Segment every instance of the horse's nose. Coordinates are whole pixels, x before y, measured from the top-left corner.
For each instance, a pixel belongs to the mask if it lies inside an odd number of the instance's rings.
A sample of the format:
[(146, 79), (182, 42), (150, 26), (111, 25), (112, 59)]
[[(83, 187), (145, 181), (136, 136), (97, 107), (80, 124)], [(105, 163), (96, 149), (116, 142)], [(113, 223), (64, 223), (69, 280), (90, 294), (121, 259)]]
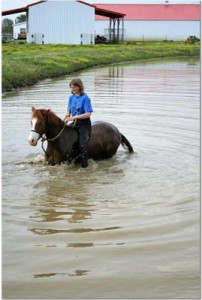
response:
[(39, 134), (34, 132), (35, 133), (31, 132), (30, 133), (30, 134), (28, 138), (28, 141), (31, 146), (36, 146), (37, 144), (37, 142), (39, 138)]
[(29, 144), (32, 145), (34, 141), (33, 139), (28, 139)]
[(30, 145), (35, 146), (36, 146), (37, 143), (35, 139), (33, 138), (29, 138), (28, 141)]

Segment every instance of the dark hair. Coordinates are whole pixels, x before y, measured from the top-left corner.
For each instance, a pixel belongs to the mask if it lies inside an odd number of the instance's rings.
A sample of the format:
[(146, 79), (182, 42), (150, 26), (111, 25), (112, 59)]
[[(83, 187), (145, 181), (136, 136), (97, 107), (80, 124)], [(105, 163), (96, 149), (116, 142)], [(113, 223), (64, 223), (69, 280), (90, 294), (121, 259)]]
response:
[(84, 93), (84, 86), (81, 80), (82, 79), (76, 78), (74, 79), (72, 79), (69, 85), (70, 88), (71, 86), (72, 85), (78, 87), (79, 87), (79, 91), (81, 95), (82, 94)]

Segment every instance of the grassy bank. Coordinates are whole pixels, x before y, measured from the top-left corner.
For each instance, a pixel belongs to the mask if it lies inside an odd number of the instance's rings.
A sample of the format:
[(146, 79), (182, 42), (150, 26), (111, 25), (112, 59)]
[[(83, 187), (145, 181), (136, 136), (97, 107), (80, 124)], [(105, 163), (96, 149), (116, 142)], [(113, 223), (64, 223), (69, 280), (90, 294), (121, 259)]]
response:
[(190, 56), (199, 56), (200, 46), (198, 45), (189, 45), (182, 43), (165, 43), (160, 43), (137, 44), (113, 45), (38, 45), (30, 44), (8, 45), (6, 44), (2, 46), (2, 91), (8, 91), (17, 88), (33, 84), (40, 80), (72, 73), (92, 66), (131, 61), (146, 59), (167, 57)]

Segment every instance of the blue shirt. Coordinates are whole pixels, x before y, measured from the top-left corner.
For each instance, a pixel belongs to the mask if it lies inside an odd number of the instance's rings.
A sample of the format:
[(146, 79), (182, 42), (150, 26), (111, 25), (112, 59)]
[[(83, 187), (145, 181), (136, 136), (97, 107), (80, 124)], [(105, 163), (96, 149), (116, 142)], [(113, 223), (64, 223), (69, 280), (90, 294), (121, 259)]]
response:
[(75, 116), (75, 115), (79, 115), (83, 114), (87, 112), (93, 112), (93, 107), (92, 109), (91, 101), (87, 94), (85, 94), (85, 93), (79, 96), (72, 94), (69, 98), (67, 107), (67, 111), (69, 111), (70, 115)]

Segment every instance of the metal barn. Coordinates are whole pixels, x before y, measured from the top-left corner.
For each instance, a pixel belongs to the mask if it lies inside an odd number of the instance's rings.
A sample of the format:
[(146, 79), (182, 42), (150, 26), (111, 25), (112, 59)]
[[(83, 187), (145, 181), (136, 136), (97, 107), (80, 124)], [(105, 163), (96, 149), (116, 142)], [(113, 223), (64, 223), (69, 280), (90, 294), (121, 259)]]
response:
[(60, 1), (48, 0), (40, 1), (20, 8), (2, 12), (3, 17), (10, 14), (26, 12), (27, 16), (26, 28), (27, 40), (28, 43), (45, 44), (94, 44), (96, 32), (95, 29), (95, 15), (104, 16), (109, 24), (110, 31), (109, 40), (123, 41), (123, 28), (124, 24), (123, 22), (125, 14), (98, 8), (96, 6), (80, 1), (58, 0)]
[[(167, 1), (163, 4), (96, 4), (99, 8), (112, 10), (115, 11), (120, 11), (125, 14), (124, 21), (124, 39), (127, 40), (185, 40), (189, 35), (200, 37), (200, 4), (171, 4)], [(109, 36), (109, 30), (108, 23), (104, 17), (96, 16), (95, 29), (97, 34)]]
[(28, 43), (47, 44), (55, 44), (59, 43), (64, 44), (94, 44), (94, 27), (95, 23), (94, 20), (95, 8), (92, 6), (77, 2), (69, 1), (47, 1), (36, 5), (34, 5), (29, 8), (29, 13), (28, 34), (27, 41)]

